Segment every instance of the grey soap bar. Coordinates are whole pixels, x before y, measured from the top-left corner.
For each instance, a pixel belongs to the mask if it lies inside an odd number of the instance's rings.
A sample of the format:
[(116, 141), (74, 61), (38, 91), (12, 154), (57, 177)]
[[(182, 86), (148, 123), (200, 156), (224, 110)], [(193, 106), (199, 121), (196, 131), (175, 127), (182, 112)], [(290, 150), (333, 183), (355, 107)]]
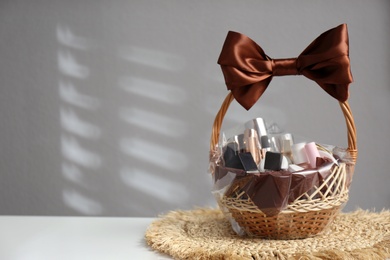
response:
[(281, 166), (283, 158), (283, 155), (280, 153), (267, 151), (266, 154), (265, 158), (264, 169), (277, 171), (281, 170)]
[(245, 152), (247, 153), (241, 153), (238, 155), (242, 164), (243, 167), (245, 171), (251, 171), (258, 170), (258, 168), (253, 158), (251, 153), (249, 152)]

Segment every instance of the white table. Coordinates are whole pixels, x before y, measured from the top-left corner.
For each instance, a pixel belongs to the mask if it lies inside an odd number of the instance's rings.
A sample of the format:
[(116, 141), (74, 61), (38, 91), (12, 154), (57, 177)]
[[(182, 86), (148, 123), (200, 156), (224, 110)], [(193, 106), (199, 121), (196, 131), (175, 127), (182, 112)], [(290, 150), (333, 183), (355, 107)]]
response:
[(122, 218), (100, 217), (44, 217), (22, 216), (0, 216), (0, 259), (9, 260), (84, 260), (92, 259), (97, 260), (103, 259), (105, 260), (140, 259), (145, 260), (172, 259), (165, 255), (154, 252), (147, 246), (144, 238), (144, 234), (147, 227), (154, 219), (152, 218)]

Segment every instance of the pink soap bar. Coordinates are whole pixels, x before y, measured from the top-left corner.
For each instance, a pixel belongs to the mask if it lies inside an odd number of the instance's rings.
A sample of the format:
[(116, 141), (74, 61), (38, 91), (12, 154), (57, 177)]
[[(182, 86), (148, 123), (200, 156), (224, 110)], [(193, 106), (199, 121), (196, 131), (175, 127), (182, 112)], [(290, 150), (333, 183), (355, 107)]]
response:
[(316, 158), (321, 156), (320, 155), (319, 152), (316, 146), (315, 142), (310, 142), (305, 145), (305, 149), (308, 160), (311, 167), (314, 168), (316, 167)]

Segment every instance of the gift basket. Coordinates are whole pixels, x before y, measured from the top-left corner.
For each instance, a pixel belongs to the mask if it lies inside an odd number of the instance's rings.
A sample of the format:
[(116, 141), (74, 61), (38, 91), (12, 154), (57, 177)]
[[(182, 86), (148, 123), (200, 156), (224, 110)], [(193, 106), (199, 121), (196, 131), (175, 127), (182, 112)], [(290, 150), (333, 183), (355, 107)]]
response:
[[(322, 34), (307, 47), (297, 58), (283, 59), (272, 59), (264, 53), (261, 47), (248, 37), (236, 32), (229, 32), (222, 49), (218, 62), (221, 66), (227, 87), (230, 91), (217, 114), (213, 125), (210, 146), (210, 168), (214, 181), (213, 191), (219, 206), (231, 223), (232, 227), (237, 234), (273, 239), (294, 239), (310, 237), (322, 232), (332, 221), (348, 200), (348, 193), (357, 156), (356, 135), (354, 120), (347, 100), (349, 95), (348, 88), (352, 80), (349, 63), (348, 36), (346, 24), (342, 24)], [(248, 110), (256, 103), (269, 84), (273, 76), (285, 75), (302, 75), (314, 81), (324, 90), (338, 101), (345, 118), (348, 135), (348, 148), (344, 149), (333, 145), (325, 145), (314, 142), (305, 142), (295, 143), (290, 133), (270, 134), (262, 118), (256, 118), (244, 124), (242, 132), (220, 138), (222, 122), (231, 102), (235, 100)]]

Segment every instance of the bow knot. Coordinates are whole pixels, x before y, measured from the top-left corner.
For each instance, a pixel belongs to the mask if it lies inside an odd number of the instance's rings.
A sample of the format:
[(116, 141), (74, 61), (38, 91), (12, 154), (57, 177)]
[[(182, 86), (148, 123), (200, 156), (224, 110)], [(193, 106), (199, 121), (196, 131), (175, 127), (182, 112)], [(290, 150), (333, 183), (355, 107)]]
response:
[(275, 59), (271, 60), (272, 64), (272, 75), (275, 76), (295, 75), (297, 75), (299, 74), (297, 66), (297, 58), (290, 58), (288, 59)]
[(350, 71), (349, 57), (348, 34), (346, 24), (342, 24), (323, 33), (308, 46), (297, 58), (283, 59), (272, 59), (267, 56), (259, 45), (246, 36), (239, 33), (230, 31), (227, 36), (222, 49), (218, 62), (221, 66), (227, 87), (232, 93), (235, 99), (245, 108), (249, 110), (265, 91), (273, 76), (296, 75), (302, 75), (314, 81), (331, 96), (342, 102), (346, 101), (349, 95), (348, 91), (349, 85), (352, 81), (352, 75)]

